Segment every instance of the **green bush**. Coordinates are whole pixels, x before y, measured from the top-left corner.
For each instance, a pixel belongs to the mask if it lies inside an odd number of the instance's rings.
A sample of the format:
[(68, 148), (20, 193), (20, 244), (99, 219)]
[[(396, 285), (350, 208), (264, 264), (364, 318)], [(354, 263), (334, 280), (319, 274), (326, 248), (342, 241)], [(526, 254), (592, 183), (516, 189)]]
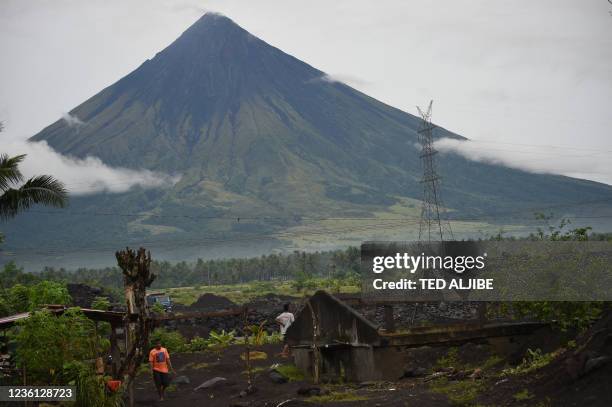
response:
[(63, 366), (70, 363), (95, 358), (100, 339), (95, 335), (93, 323), (83, 315), (79, 308), (70, 308), (59, 316), (54, 315), (47, 311), (41, 311), (33, 312), (30, 317), (18, 322), (20, 329), (16, 337), (17, 347), (16, 351), (17, 363), (19, 367), (25, 367), (29, 384), (42, 383), (50, 385), (61, 384)]
[(166, 348), (170, 352), (182, 352), (188, 350), (187, 341), (180, 332), (176, 331), (170, 331), (163, 328), (156, 328), (150, 336), (150, 349), (154, 347), (157, 340), (161, 342), (162, 346)]
[(107, 297), (97, 296), (94, 300), (91, 305), (92, 309), (101, 310), (108, 310), (112, 307), (111, 306), (110, 302)]
[(209, 342), (208, 340), (198, 336), (197, 336), (193, 338), (192, 338), (188, 345), (189, 351), (195, 352), (208, 350)]

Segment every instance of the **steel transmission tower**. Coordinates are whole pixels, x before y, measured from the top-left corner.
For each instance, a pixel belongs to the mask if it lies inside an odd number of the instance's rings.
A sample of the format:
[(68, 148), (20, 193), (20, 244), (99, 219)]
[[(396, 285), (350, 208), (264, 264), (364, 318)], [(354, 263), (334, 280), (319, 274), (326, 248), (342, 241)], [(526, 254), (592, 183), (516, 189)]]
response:
[(450, 224), (446, 219), (444, 215), (444, 207), (440, 195), (440, 188), (439, 184), (440, 178), (437, 173), (434, 159), (437, 152), (433, 145), (433, 134), (432, 132), (435, 127), (431, 121), (433, 99), (425, 112), (418, 105), (417, 108), (422, 119), (422, 128), (418, 131), (419, 137), (419, 141), (422, 147), (421, 156), (423, 171), (423, 176), (421, 180), (423, 187), (423, 195), (422, 208), (419, 229), (419, 241), (437, 241), (454, 240)]

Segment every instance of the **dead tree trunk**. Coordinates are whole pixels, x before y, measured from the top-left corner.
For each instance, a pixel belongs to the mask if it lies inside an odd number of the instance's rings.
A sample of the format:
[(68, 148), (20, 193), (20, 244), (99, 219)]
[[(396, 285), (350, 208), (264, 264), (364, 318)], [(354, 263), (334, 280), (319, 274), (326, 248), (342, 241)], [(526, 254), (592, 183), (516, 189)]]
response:
[(118, 376), (123, 377), (130, 396), (130, 406), (133, 406), (133, 379), (137, 369), (143, 358), (144, 352), (148, 344), (150, 323), (146, 302), (146, 290), (155, 279), (155, 275), (150, 271), (151, 259), (151, 253), (142, 248), (137, 251), (127, 248), (116, 253), (117, 262), (123, 273), (127, 310), (127, 337), (126, 356), (119, 369)]

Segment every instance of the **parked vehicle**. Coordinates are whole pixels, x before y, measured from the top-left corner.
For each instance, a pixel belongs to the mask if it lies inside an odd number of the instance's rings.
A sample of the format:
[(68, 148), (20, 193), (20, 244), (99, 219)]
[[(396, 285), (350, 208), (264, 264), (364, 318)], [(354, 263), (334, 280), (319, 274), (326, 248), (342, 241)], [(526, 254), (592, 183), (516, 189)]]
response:
[(159, 303), (163, 307), (166, 312), (172, 312), (172, 308), (173, 304), (170, 296), (163, 293), (152, 293), (147, 295), (146, 299), (148, 307), (152, 307), (155, 303)]

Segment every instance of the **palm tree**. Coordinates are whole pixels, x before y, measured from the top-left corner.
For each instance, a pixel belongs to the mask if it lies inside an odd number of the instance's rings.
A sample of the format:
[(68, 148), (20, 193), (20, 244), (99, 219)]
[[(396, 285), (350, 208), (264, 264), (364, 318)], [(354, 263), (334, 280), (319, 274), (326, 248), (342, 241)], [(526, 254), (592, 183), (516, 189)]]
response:
[[(17, 166), (25, 159), (26, 155), (19, 155), (14, 157), (10, 157), (6, 154), (0, 154), (0, 220), (6, 220), (15, 216), (35, 204), (40, 204), (57, 207), (63, 207), (67, 204), (68, 196), (67, 191), (63, 183), (48, 175), (35, 176), (24, 182), (24, 177)], [(0, 133), (3, 128), (2, 122), (0, 122)], [(17, 187), (18, 183), (22, 185)]]
[[(40, 204), (57, 207), (64, 207), (67, 203), (67, 191), (63, 183), (48, 175), (35, 176), (24, 182), (24, 178), (18, 167), (18, 166), (27, 155), (19, 155), (14, 157), (10, 157), (6, 154), (0, 154), (0, 220), (6, 220), (15, 216), (35, 204)], [(17, 187), (18, 183), (22, 185)]]

